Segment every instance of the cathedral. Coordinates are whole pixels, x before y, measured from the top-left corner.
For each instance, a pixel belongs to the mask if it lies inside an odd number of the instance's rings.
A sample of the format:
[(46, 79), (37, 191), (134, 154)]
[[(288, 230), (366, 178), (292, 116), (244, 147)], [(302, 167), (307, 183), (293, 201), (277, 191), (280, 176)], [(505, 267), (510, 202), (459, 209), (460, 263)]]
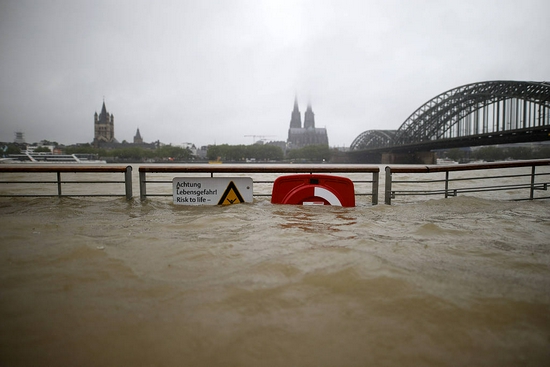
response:
[(328, 145), (328, 137), (326, 128), (315, 128), (315, 117), (310, 102), (304, 114), (304, 124), (302, 128), (301, 116), (299, 111), (297, 98), (295, 98), (294, 107), (291, 116), (290, 127), (288, 133), (288, 137), (287, 144), (290, 149), (299, 148), (310, 145)]
[(101, 112), (99, 115), (95, 111), (94, 118), (94, 146), (98, 147), (102, 143), (115, 143), (117, 142), (114, 136), (114, 116), (108, 113), (105, 106), (105, 102), (104, 101)]

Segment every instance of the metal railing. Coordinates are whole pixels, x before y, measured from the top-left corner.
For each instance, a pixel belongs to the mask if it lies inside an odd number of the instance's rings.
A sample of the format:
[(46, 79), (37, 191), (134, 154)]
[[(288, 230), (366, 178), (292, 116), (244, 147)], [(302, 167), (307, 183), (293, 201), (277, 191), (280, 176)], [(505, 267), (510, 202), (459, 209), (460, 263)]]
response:
[[(517, 200), (549, 199), (550, 196), (536, 196), (535, 191), (548, 191), (550, 171), (541, 172), (541, 167), (550, 165), (550, 159), (541, 160), (438, 166), (387, 166), (385, 178), (385, 203), (391, 205), (392, 200), (400, 196), (422, 196), (437, 195), (446, 197), (455, 196), (462, 193), (489, 192), (503, 190), (511, 190), (528, 191), (528, 195)], [(132, 166), (97, 165), (34, 165), (30, 164), (18, 165), (0, 165), (0, 185), (17, 185), (17, 189), (23, 193), (0, 192), (0, 197), (7, 197), (98, 196), (102, 197), (117, 196), (125, 196), (127, 200), (132, 198)], [(171, 184), (175, 174), (187, 174), (199, 173), (211, 175), (246, 174), (332, 173), (353, 176), (349, 174), (371, 174), (364, 179), (356, 177), (350, 179), (356, 184), (365, 184), (368, 188), (361, 191), (364, 186), (356, 185), (355, 196), (371, 196), (372, 205), (378, 204), (379, 188), (379, 167), (363, 165), (276, 165), (245, 164), (241, 165), (188, 164), (190, 165), (145, 165), (139, 167), (139, 185), (141, 201), (151, 196), (173, 196), (172, 188), (166, 189), (167, 184)], [(124, 194), (100, 193), (92, 193), (87, 186), (86, 193), (67, 193), (62, 190), (64, 184), (124, 184)], [(29, 180), (9, 179), (8, 173), (20, 173), (29, 174), (56, 173), (55, 180), (50, 180), (29, 176)], [(57, 189), (55, 194), (46, 194), (41, 186), (39, 193), (25, 193), (27, 188), (21, 184), (29, 184), (28, 190), (37, 191), (33, 189), (34, 185), (55, 185)], [(68, 180), (61, 176), (66, 173), (80, 173), (93, 174), (92, 180)], [(123, 173), (124, 180), (97, 180), (97, 174)], [(500, 169), (530, 167), (530, 172), (524, 172), (500, 174), (496, 171)], [(148, 184), (162, 184), (163, 192), (147, 192)], [(421, 178), (407, 177), (397, 180), (395, 175), (420, 174)], [(253, 180), (255, 184), (273, 184), (274, 180)], [(255, 189), (254, 196), (271, 196), (271, 193), (264, 193)], [(156, 179), (148, 179), (156, 174)], [(165, 177), (169, 173), (170, 181)]]
[[(147, 184), (172, 184), (172, 180), (151, 180), (147, 179), (147, 174), (155, 174), (179, 173), (183, 174), (196, 173), (209, 173), (211, 178), (215, 174), (227, 174), (231, 173), (240, 174), (246, 173), (253, 174), (307, 173), (311, 174), (316, 173), (338, 173), (342, 174), (359, 173), (364, 173), (371, 174), (371, 179), (361, 180), (351, 180), (355, 183), (371, 183), (371, 193), (366, 193), (356, 192), (355, 196), (372, 196), (372, 205), (378, 205), (379, 167), (375, 166), (355, 165), (331, 165), (327, 164), (319, 165), (296, 165), (292, 164), (284, 165), (262, 165), (250, 164), (242, 165), (192, 164), (190, 165), (170, 165), (166, 166), (150, 165), (139, 167), (140, 196), (141, 200), (145, 200), (149, 196), (172, 196), (172, 192), (168, 193), (147, 193)], [(271, 184), (275, 181), (269, 180), (252, 180), (256, 184)], [(254, 193), (253, 196), (271, 196), (271, 194), (266, 194)]]
[[(96, 197), (125, 196), (127, 200), (132, 198), (132, 166), (119, 166), (103, 165), (99, 166), (66, 164), (62, 165), (40, 165), (24, 164), (20, 165), (10, 164), (0, 165), (0, 174), (5, 177), (4, 173), (23, 173), (27, 174), (44, 173), (56, 173), (56, 180), (48, 180), (0, 180), (0, 184), (14, 184), (19, 186), (22, 184), (39, 185), (48, 184), (57, 186), (57, 194), (47, 194), (43, 193), (37, 194), (19, 194), (1, 193), (0, 197), (52, 197), (56, 196), (60, 197), (64, 196), (69, 197)], [(61, 187), (65, 184), (124, 184), (124, 194), (113, 194), (109, 193), (91, 194), (74, 193), (72, 194), (64, 194)], [(96, 175), (110, 173), (123, 173), (125, 179), (121, 180), (66, 180), (61, 177), (61, 173), (87, 173)]]
[[(505, 190), (529, 190), (529, 197), (516, 200), (548, 199), (550, 196), (540, 197), (535, 197), (535, 190), (547, 190), (549, 183), (536, 179), (547, 177), (550, 173), (537, 173), (535, 168), (550, 165), (550, 160), (544, 160), (518, 161), (505, 162), (439, 166), (435, 165), (427, 166), (387, 166), (385, 178), (385, 204), (391, 205), (391, 201), (398, 196), (427, 195), (442, 195), (446, 198), (450, 196), (456, 196), (460, 193), (483, 192)], [(444, 173), (444, 178), (413, 180), (415, 179), (395, 180), (395, 174), (412, 174), (420, 174)], [(531, 167), (531, 172), (505, 175), (491, 174), (495, 169)], [(474, 176), (450, 178), (451, 172), (480, 171), (487, 171), (481, 176)], [(494, 181), (515, 179), (514, 183), (499, 183), (488, 185), (472, 185), (472, 182), (490, 180)], [(404, 186), (413, 184), (418, 188), (412, 190), (398, 190), (394, 187), (395, 185)], [(421, 185), (428, 185), (432, 187), (425, 189), (418, 189)], [(432, 188), (438, 184), (442, 184), (441, 188)], [(460, 185), (466, 181), (470, 182), (469, 185)]]

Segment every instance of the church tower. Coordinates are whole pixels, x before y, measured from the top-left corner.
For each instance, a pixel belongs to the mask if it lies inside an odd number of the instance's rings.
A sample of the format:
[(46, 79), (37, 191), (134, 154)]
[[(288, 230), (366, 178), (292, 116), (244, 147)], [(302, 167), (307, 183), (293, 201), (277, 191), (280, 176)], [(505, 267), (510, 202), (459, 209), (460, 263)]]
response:
[(134, 144), (143, 144), (143, 140), (140, 133), (139, 128), (138, 128), (135, 136), (134, 137), (134, 141), (133, 139)]
[(97, 111), (94, 115), (94, 145), (98, 146), (103, 142), (109, 143), (116, 142), (114, 135), (114, 116), (111, 114), (109, 115), (106, 109), (105, 102), (103, 101), (102, 109), (100, 114), (98, 116)]
[(315, 121), (314, 114), (312, 110), (311, 103), (308, 103), (307, 109), (304, 115), (304, 128), (307, 129), (315, 128)]
[(301, 117), (301, 115), (298, 107), (297, 96), (295, 98), (294, 107), (291, 115), (290, 128), (302, 128)]

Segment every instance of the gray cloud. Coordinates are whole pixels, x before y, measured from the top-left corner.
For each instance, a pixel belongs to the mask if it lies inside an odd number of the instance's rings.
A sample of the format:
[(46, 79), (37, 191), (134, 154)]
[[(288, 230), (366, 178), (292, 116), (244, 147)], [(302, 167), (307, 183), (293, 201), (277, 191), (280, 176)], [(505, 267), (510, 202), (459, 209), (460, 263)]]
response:
[(544, 0), (508, 1), (471, 0), (461, 1), (80, 1), (32, 1), (11, 0), (0, 2), (0, 141), (13, 141), (14, 131), (23, 131), (29, 142), (47, 139), (63, 143), (90, 142), (93, 138), (93, 113), (100, 110), (103, 98), (109, 112), (115, 114), (115, 135), (119, 141), (132, 139), (138, 126), (144, 139), (176, 144), (191, 142), (200, 145), (216, 143), (242, 144), (253, 143), (243, 135), (276, 135), (272, 139), (285, 140), (295, 93), (304, 112), (308, 100), (312, 103), (318, 127), (327, 127), (331, 146), (348, 146), (358, 134), (367, 129), (396, 129), (419, 106), (441, 92), (469, 83), (496, 79), (541, 81), (550, 79), (547, 63), (550, 53), (546, 43), (550, 28), (546, 18), (550, 11), (550, 3)]

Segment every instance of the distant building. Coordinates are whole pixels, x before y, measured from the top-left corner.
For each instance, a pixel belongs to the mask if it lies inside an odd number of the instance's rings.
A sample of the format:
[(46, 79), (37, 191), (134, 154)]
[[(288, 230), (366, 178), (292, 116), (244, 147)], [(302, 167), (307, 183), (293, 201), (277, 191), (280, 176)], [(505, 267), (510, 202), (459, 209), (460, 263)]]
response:
[(185, 143), (182, 143), (181, 147), (190, 151), (193, 156), (198, 156), (197, 152), (198, 152), (197, 148), (196, 147), (193, 143), (187, 142), (183, 142)]
[(135, 136), (134, 137), (134, 141), (133, 139), (134, 144), (143, 144), (143, 140), (140, 133), (139, 128), (137, 128), (137, 131)]
[(101, 113), (99, 115), (95, 111), (94, 118), (94, 145), (98, 147), (103, 143), (117, 143), (114, 134), (114, 116), (108, 113), (106, 109), (105, 102), (103, 102)]
[(26, 143), (24, 137), (24, 133), (22, 132), (16, 132), (15, 134), (15, 138), (14, 142), (18, 144), (24, 144)]
[(288, 133), (287, 147), (291, 149), (300, 148), (310, 145), (328, 145), (328, 137), (326, 128), (315, 128), (315, 115), (309, 102), (305, 113), (304, 114), (304, 125), (302, 128), (301, 116), (299, 111), (297, 98), (295, 98), (294, 107), (291, 116), (290, 127)]
[(94, 136), (93, 145), (96, 147), (106, 149), (115, 149), (131, 147), (137, 147), (154, 150), (159, 146), (159, 142), (149, 143), (144, 143), (144, 142), (138, 127), (136, 133), (133, 139), (133, 143), (129, 143), (123, 140), (122, 144), (116, 140), (114, 134), (114, 116), (108, 113), (106, 109), (105, 102), (103, 102), (102, 109), (100, 115), (96, 112), (94, 115)]

